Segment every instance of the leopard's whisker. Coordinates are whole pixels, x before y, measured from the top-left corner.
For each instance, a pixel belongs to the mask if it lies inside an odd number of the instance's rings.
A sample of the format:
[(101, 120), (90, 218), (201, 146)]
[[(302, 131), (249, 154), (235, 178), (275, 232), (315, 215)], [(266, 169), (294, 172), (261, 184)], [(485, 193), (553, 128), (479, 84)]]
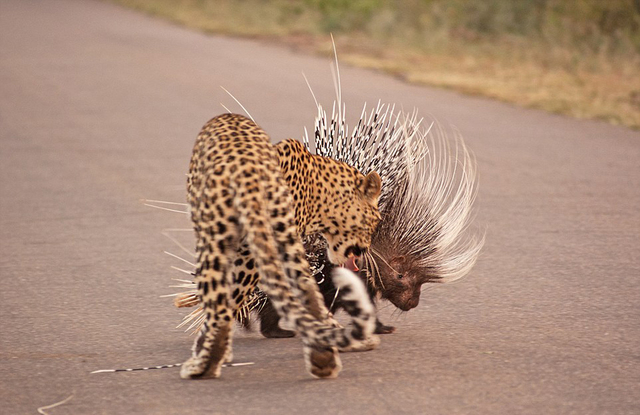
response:
[(380, 274), (380, 270), (379, 266), (377, 262), (373, 256), (373, 254), (380, 256), (373, 248), (374, 247), (370, 247), (368, 255), (369, 255), (371, 263), (373, 264), (374, 272), (374, 278), (377, 278), (379, 281), (382, 289), (384, 290), (385, 286), (381, 276)]

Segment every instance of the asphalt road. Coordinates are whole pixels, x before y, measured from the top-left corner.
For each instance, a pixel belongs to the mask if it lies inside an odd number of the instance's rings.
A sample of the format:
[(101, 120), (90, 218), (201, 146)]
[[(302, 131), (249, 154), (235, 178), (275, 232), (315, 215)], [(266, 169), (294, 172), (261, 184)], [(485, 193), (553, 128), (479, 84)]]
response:
[(164, 297), (179, 262), (161, 253), (174, 245), (159, 234), (163, 228), (189, 226), (182, 216), (147, 208), (138, 201), (142, 198), (182, 201), (190, 149), (201, 124), (224, 109), (218, 103), (239, 110), (219, 86), (231, 90), (275, 140), (301, 136), (302, 126), (312, 126), (315, 106), (300, 72), (306, 73), (320, 101), (330, 104), (333, 98), (329, 59), (301, 55), (274, 45), (201, 34), (100, 1), (3, 0), (0, 4), (0, 326), (0, 412), (7, 415), (36, 413), (36, 409), (74, 395), (69, 402), (48, 411), (54, 414), (640, 414), (640, 133), (598, 122), (575, 120), (445, 91), (408, 85), (377, 73), (342, 66), (343, 94), (352, 116), (358, 116), (363, 102), (391, 101), (458, 128), (477, 157), (480, 177), (477, 224), (487, 229), (487, 241), (478, 264), (464, 281), (427, 291), (418, 309), (400, 315), (384, 308), (385, 321), (397, 325), (397, 333), (385, 336), (378, 351), (343, 355), (344, 370), (337, 380), (317, 381), (305, 374), (299, 339), (268, 340), (255, 333), (236, 332), (235, 360), (256, 363), (251, 366), (224, 369), (221, 380), (183, 381), (175, 369), (131, 373), (89, 374), (96, 369), (176, 363), (187, 359), (192, 338), (174, 327), (182, 317)]

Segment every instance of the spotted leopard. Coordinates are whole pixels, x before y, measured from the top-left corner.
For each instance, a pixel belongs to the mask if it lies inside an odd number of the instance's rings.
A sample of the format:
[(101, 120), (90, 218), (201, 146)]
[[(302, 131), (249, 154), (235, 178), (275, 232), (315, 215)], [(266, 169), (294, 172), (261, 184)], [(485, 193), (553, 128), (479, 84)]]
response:
[(331, 319), (309, 269), (301, 239), (306, 234), (322, 234), (327, 241), (329, 261), (338, 264), (359, 255), (371, 245), (371, 235), (380, 219), (377, 203), (381, 188), (380, 176), (374, 172), (364, 175), (344, 163), (309, 153), (300, 142), (290, 139), (273, 146), (265, 132), (252, 121), (241, 115), (225, 114), (211, 119), (203, 128), (197, 138), (190, 164), (187, 186), (191, 217), (196, 235), (197, 264), (195, 273), (198, 295), (206, 317), (193, 346), (192, 355), (181, 367), (181, 378), (219, 377), (222, 364), (232, 359), (231, 342), (233, 323), (240, 306), (257, 285), (268, 294), (285, 327), (294, 329), (302, 338), (307, 370), (315, 377), (335, 377), (342, 368), (337, 350), (350, 348), (369, 349), (377, 346), (378, 340), (373, 334), (375, 327), (375, 312), (360, 280), (344, 268), (333, 278), (346, 295), (347, 310), (352, 319), (348, 327), (340, 327)]

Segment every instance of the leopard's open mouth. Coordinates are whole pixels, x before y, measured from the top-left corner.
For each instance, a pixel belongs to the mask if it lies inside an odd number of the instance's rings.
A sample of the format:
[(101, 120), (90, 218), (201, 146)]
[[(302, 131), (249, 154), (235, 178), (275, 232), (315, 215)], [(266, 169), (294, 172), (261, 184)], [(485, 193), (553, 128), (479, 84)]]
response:
[(360, 269), (357, 264), (356, 261), (357, 257), (353, 255), (351, 256), (350, 256), (346, 262), (341, 265), (353, 272), (358, 272)]

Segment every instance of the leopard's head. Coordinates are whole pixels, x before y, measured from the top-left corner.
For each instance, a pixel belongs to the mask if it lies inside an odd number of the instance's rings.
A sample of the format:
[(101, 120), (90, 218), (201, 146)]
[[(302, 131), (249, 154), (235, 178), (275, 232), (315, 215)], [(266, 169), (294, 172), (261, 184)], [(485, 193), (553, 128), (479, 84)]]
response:
[(330, 162), (339, 163), (343, 169), (335, 178), (322, 183), (326, 197), (320, 208), (323, 214), (323, 224), (320, 232), (326, 240), (328, 245), (327, 252), (329, 261), (335, 264), (351, 264), (350, 269), (353, 265), (353, 257), (359, 257), (371, 246), (371, 238), (381, 218), (378, 208), (378, 200), (381, 189), (381, 180), (379, 175), (375, 172), (364, 175), (345, 164), (331, 160)]
[(375, 172), (364, 175), (354, 168), (342, 162), (309, 153), (302, 143), (289, 139), (278, 143), (277, 148), (281, 172), (290, 190), (300, 231), (306, 235), (321, 234), (328, 243), (328, 260), (335, 264), (343, 264), (353, 257), (358, 257), (370, 247), (372, 235), (381, 218), (378, 208), (378, 201), (381, 190), (381, 177)]

